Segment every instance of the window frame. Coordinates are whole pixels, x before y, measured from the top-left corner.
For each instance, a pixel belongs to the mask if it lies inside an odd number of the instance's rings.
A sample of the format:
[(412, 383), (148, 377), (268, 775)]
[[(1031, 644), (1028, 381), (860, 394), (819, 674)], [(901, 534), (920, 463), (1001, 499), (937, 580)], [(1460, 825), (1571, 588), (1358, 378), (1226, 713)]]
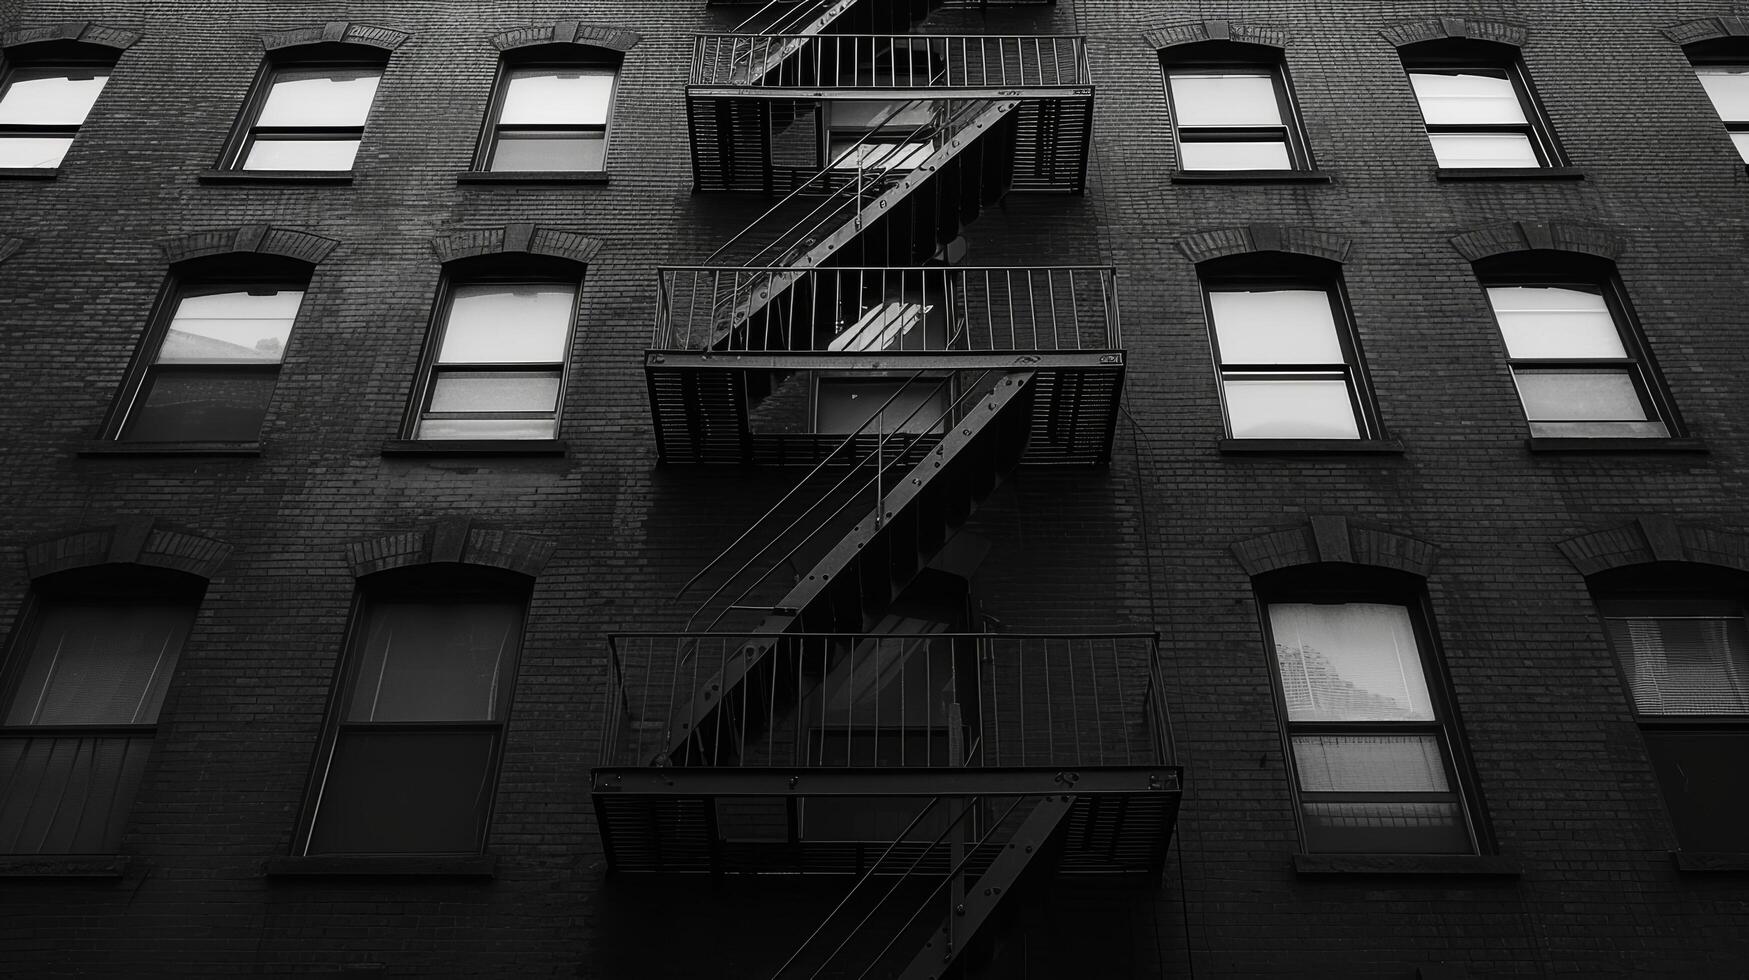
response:
[[(473, 162), (474, 173), (554, 175), (607, 173), (613, 138), (613, 122), (622, 87), (623, 56), (620, 52), (586, 45), (552, 44), (507, 53), (499, 59), (486, 112), (483, 118)], [(543, 69), (609, 69), (613, 76), (601, 126), (601, 166), (594, 169), (547, 170), (499, 170), (491, 167), (505, 126), (501, 121), (511, 82), (517, 71)], [(511, 128), (545, 132), (593, 132), (596, 128), (591, 123), (580, 126), (556, 124), (535, 126), (514, 123)]]
[[(165, 706), (170, 705), (190, 639), (194, 636), (208, 583), (198, 576), (168, 569), (115, 565), (104, 565), (49, 574), (33, 582), (6, 642), (0, 665), (0, 739), (122, 739), (142, 745), (147, 757), (138, 766), (149, 766), (150, 753)], [(150, 721), (67, 724), (4, 724), (4, 717), (20, 694), (40, 632), (53, 607), (66, 605), (152, 607), (187, 618), (181, 625), (181, 641), (163, 686), (164, 696)], [(119, 836), (136, 799), (143, 772), (135, 772), (130, 794), (117, 794), (111, 804), (120, 811), (112, 813), (109, 821)], [(120, 840), (113, 840), (105, 851), (11, 850), (0, 854), (87, 854), (112, 852)]]
[[(1527, 259), (1524, 253), (1513, 253), (1476, 263), (1476, 277), (1494, 325), (1500, 348), (1531, 438), (1611, 439), (1616, 438), (1652, 440), (1682, 438), (1686, 433), (1619, 278), (1600, 261), (1594, 263), (1577, 256), (1534, 256)], [(1495, 287), (1525, 286), (1559, 288), (1601, 295), (1626, 355), (1622, 358), (1519, 358), (1512, 355), (1489, 291)], [(1605, 423), (1612, 420), (1532, 420), (1518, 385), (1519, 367), (1577, 371), (1613, 367), (1628, 374), (1648, 421), (1663, 425), (1663, 434), (1537, 432), (1538, 421), (1572, 425)]]
[[(1749, 74), (1749, 49), (1739, 37), (1692, 44), (1683, 49), (1708, 105), (1725, 130), (1740, 160), (1749, 166), (1749, 115), (1737, 120), (1726, 119), (1699, 79), (1701, 70), (1707, 68), (1738, 68)], [(1746, 145), (1739, 145), (1736, 138), (1740, 135), (1744, 137)]]
[(105, 77), (104, 85), (83, 118), (76, 124), (0, 124), (0, 140), (19, 138), (66, 138), (69, 142), (60, 160), (51, 167), (0, 167), (0, 173), (38, 172), (59, 170), (71, 152), (79, 132), (85, 127), (114, 76), (121, 52), (85, 44), (43, 42), (0, 52), (0, 95), (4, 93), (18, 71), (102, 71)]
[[(450, 563), (436, 563), (376, 573), (360, 579), (354, 593), (326, 707), (322, 732), (306, 784), (291, 850), (293, 857), (341, 858), (420, 855), (473, 856), (485, 854), (497, 801), (502, 764), (517, 680), (525, 650), (533, 581), (526, 576), (492, 567)], [(486, 786), (478, 810), (479, 824), (473, 848), (465, 851), (441, 852), (409, 851), (311, 850), (341, 738), (349, 731), (395, 732), (413, 734), (489, 733), (492, 741), (485, 765)], [(494, 678), (493, 718), (488, 720), (410, 722), (351, 721), (345, 718), (351, 697), (356, 693), (373, 602), (467, 602), (516, 605), (515, 644)]]
[[(126, 446), (166, 446), (209, 443), (234, 445), (260, 443), (260, 434), (271, 411), (271, 401), (300, 323), (305, 319), (311, 276), (310, 267), (289, 260), (257, 262), (245, 267), (223, 259), (219, 264), (198, 264), (189, 269), (173, 270), (161, 291), (101, 433), (104, 441)], [(166, 372), (158, 371), (158, 357), (184, 299), (213, 292), (282, 291), (295, 289), (303, 294), (287, 335), (286, 345), (277, 361), (258, 364), (184, 364), (171, 366), (169, 373), (219, 375), (225, 373), (271, 374), (274, 380), (254, 439), (242, 441), (194, 436), (168, 440), (139, 440), (126, 437), (153, 379)]]
[(271, 132), (306, 136), (309, 142), (321, 140), (357, 140), (362, 153), (364, 136), (378, 107), (382, 84), (387, 78), (389, 52), (357, 45), (323, 44), (301, 46), (273, 52), (264, 60), (246, 96), (216, 169), (229, 173), (266, 174), (322, 174), (332, 176), (353, 174), (357, 169), (357, 154), (351, 166), (342, 170), (278, 169), (255, 169), (244, 166), (262, 128), (256, 124), (273, 89), (276, 77), (282, 73), (304, 70), (370, 70), (378, 73), (378, 85), (362, 124), (355, 127), (317, 126), (267, 127)]
[[(1348, 854), (1430, 854), (1468, 856), (1492, 854), (1495, 846), (1483, 810), (1475, 772), (1452, 693), (1430, 601), (1419, 577), (1387, 570), (1326, 563), (1289, 568), (1257, 577), (1253, 587), (1301, 853), (1325, 855)], [(1284, 603), (1384, 605), (1405, 608), (1412, 629), (1434, 718), (1429, 721), (1291, 721), (1269, 608)], [(1441, 750), (1449, 792), (1441, 794), (1374, 792), (1324, 792), (1303, 790), (1294, 743), (1295, 735), (1388, 734), (1433, 734)], [(1469, 845), (1468, 851), (1344, 851), (1317, 847), (1304, 811), (1309, 796), (1337, 802), (1367, 802), (1367, 798), (1425, 802), (1410, 798), (1430, 795), (1451, 800), (1463, 822)]]
[[(1340, 268), (1304, 266), (1300, 274), (1264, 274), (1255, 270), (1248, 272), (1230, 262), (1217, 262), (1198, 267), (1198, 280), (1225, 431), (1231, 440), (1328, 440), (1336, 442), (1359, 442), (1384, 438), (1384, 432)], [(1260, 289), (1300, 289), (1324, 292), (1331, 310), (1336, 336), (1346, 361), (1342, 363), (1310, 363), (1297, 365), (1240, 363), (1229, 366), (1222, 357), (1212, 298), (1214, 292), (1255, 290)], [(1226, 387), (1230, 373), (1270, 377), (1286, 380), (1316, 380), (1339, 376), (1344, 382), (1357, 433), (1354, 437), (1281, 435), (1240, 436), (1234, 432)], [(1238, 257), (1256, 262), (1255, 257)]]
[[(1399, 49), (1400, 62), (1432, 148), (1434, 134), (1487, 135), (1510, 133), (1525, 136), (1538, 162), (1534, 167), (1467, 166), (1440, 161), (1435, 149), (1436, 163), (1441, 170), (1464, 171), (1522, 171), (1529, 173), (1568, 166), (1567, 157), (1555, 136), (1553, 127), (1532, 85), (1519, 49), (1510, 45), (1474, 40), (1444, 40), (1412, 45)], [(1426, 110), (1415, 88), (1413, 77), (1417, 72), (1438, 73), (1464, 70), (1480, 73), (1502, 72), (1512, 87), (1525, 122), (1518, 123), (1437, 124), (1428, 122)]]
[[(455, 444), (471, 442), (500, 442), (512, 445), (561, 439), (566, 393), (572, 377), (572, 355), (583, 313), (584, 266), (554, 261), (542, 261), (538, 256), (522, 256), (518, 263), (493, 262), (481, 270), (467, 267), (446, 271), (440, 284), (420, 358), (415, 384), (402, 425), (404, 439), (437, 444)], [(562, 359), (557, 362), (467, 362), (463, 371), (529, 373), (557, 368), (559, 374), (550, 436), (536, 438), (494, 436), (430, 437), (419, 434), (421, 425), (430, 415), (430, 407), (442, 366), (439, 361), (457, 289), (466, 286), (506, 286), (571, 286), (572, 294), (571, 312), (567, 324)], [(443, 413), (445, 417), (480, 419), (493, 417), (494, 413)], [(506, 419), (529, 418), (515, 413), (496, 413)]]
[[(1749, 747), (1749, 714), (1689, 714), (1641, 712), (1620, 648), (1614, 642), (1607, 621), (1625, 615), (1614, 611), (1626, 607), (1643, 609), (1641, 616), (1656, 617), (1661, 611), (1680, 606), (1731, 611), (1749, 629), (1749, 601), (1744, 597), (1749, 578), (1731, 570), (1664, 563), (1615, 569), (1592, 578), (1588, 583), (1607, 653), (1619, 680), (1626, 705), (1645, 746), (1648, 765), (1658, 786), (1658, 795), (1679, 850), (1715, 854), (1719, 849), (1694, 848), (1696, 830), (1685, 825), (1667, 790), (1660, 760), (1653, 747), (1659, 736), (1737, 736)], [(1744, 830), (1737, 845), (1725, 853), (1749, 853), (1749, 829)]]
[[(1180, 173), (1198, 174), (1290, 174), (1313, 171), (1315, 167), (1295, 91), (1281, 49), (1258, 45), (1216, 43), (1164, 50), (1161, 54), (1162, 81)], [(1237, 72), (1251, 72), (1269, 75), (1281, 124), (1274, 126), (1185, 126), (1179, 122), (1181, 112), (1172, 90), (1173, 75), (1211, 75)], [(1281, 142), (1289, 162), (1282, 168), (1194, 168), (1185, 166), (1184, 143), (1275, 142)], [(1259, 134), (1279, 134), (1270, 138)]]

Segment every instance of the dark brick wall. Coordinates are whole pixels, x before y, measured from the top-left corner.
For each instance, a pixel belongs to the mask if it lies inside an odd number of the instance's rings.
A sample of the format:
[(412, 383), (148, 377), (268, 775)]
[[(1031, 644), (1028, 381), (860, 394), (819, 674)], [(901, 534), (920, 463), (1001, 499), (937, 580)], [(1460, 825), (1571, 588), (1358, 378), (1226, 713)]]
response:
[[(1018, 473), (969, 525), (993, 545), (975, 584), (983, 610), (1012, 630), (1158, 629), (1187, 795), (1166, 880), (1157, 893), (1052, 896), (1058, 915), (1029, 915), (1009, 941), (1031, 976), (1414, 976), (1417, 965), (1448, 963), (1475, 976), (1734, 975), (1748, 951), (1742, 877), (1678, 873), (1667, 854), (1676, 844), (1582, 578), (1557, 545), (1649, 514), (1743, 533), (1749, 390), (1740, 383), (1749, 179), (1666, 25), (1743, 12), (1724, 2), (1492, 3), (1068, 0), (1041, 11), (938, 14), (927, 30), (1078, 32), (1089, 36), (1098, 94), (1090, 185), (1084, 198), (1008, 198), (969, 229), (974, 264), (1109, 263), (1118, 266), (1130, 368), (1113, 461), (1106, 470)], [(658, 469), (639, 359), (652, 323), (655, 265), (701, 260), (767, 205), (758, 199), (692, 194), (682, 92), (692, 31), (724, 28), (745, 12), (686, 0), (444, 2), (0, 0), (0, 28), (86, 20), (139, 33), (54, 182), (0, 181), (0, 272), (0, 420), (5, 425), (0, 620), (23, 608), (30, 544), (138, 518), (228, 544), (178, 668), (123, 849), (134, 860), (119, 883), (0, 879), (0, 972), (14, 975), (231, 976), (358, 971), (391, 976), (762, 977), (807, 933), (827, 896), (793, 883), (618, 882), (607, 876), (586, 781), (599, 744), (607, 631), (677, 627), (691, 610), (669, 597), (795, 480), (794, 472)], [(500, 861), (491, 882), (284, 881), (262, 877), (262, 861), (289, 851), (354, 598), (347, 545), (457, 519), (557, 543), (535, 586), (488, 848)], [(1426, 588), (1493, 837), (1524, 874), (1514, 880), (1296, 876), (1297, 837), (1256, 604), (1233, 543), (1306, 523), (1333, 514), (1433, 543), (1440, 553)], [(194, 232), (265, 223), (339, 241), (316, 268), (255, 458), (150, 458), (79, 455), (100, 429), (166, 277), (161, 243)], [(561, 427), (571, 451), (562, 459), (384, 458), (405, 411), (440, 276), (433, 238), (520, 223), (576, 231), (603, 243), (589, 265)], [(1386, 430), (1407, 448), (1401, 456), (1227, 456), (1195, 269), (1177, 243), (1198, 232), (1256, 224), (1317, 228), (1353, 242), (1342, 269)], [(1533, 454), (1484, 295), (1452, 238), (1506, 221), (1564, 221), (1607, 229), (1622, 243), (1617, 268), (1681, 414), (1707, 454)], [(1172, 143), (1150, 31), (1216, 17), (1279, 31), (1323, 185), (1174, 185)], [(350, 186), (203, 185), (261, 63), (261, 35), (340, 19), (409, 33), (391, 57)], [(498, 31), (568, 19), (635, 29), (643, 39), (625, 55), (605, 186), (464, 186), (496, 64)], [(1523, 62), (1583, 182), (1441, 183), (1387, 28), (1442, 15), (1505, 20), (1528, 30)]]

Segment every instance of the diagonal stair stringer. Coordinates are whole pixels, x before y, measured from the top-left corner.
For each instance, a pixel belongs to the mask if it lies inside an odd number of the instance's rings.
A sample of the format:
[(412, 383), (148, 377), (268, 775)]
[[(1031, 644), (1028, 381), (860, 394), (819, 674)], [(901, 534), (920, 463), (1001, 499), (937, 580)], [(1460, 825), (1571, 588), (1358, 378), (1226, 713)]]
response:
[[(900, 547), (890, 540), (895, 528), (915, 529), (905, 518), (932, 504), (944, 507), (938, 534), (918, 535), (908, 546), (927, 549), (928, 554), (918, 553), (908, 569), (899, 569), (905, 580), (888, 582), (887, 602), (946, 545), (946, 541), (1019, 462), (1027, 439), (1036, 371), (1009, 372), (916, 466), (894, 478), (893, 486), (861, 521), (809, 570), (752, 633), (772, 639), (751, 641), (732, 654), (672, 721), (668, 743), (651, 762), (656, 765), (683, 764), (690, 758), (717, 758), (708, 747), (736, 726), (724, 723), (723, 709), (744, 696), (749, 679), (770, 668), (777, 637), (789, 632), (857, 632), (865, 624), (836, 624), (836, 629), (819, 629), (816, 620), (836, 616), (831, 606), (845, 597), (834, 589), (867, 589), (855, 579), (859, 563), (888, 553), (883, 546)], [(992, 472), (978, 472), (980, 451), (993, 452)], [(965, 495), (963, 501), (941, 499), (957, 492)]]

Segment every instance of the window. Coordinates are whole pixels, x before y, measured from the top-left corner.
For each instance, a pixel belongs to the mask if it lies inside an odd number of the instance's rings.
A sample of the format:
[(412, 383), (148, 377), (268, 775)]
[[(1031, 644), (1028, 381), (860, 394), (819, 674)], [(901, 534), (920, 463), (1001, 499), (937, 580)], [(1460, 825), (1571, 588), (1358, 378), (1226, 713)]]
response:
[(1253, 45), (1197, 45), (1193, 56), (1186, 57), (1183, 49), (1173, 49), (1166, 67), (1167, 87), (1178, 147), (1180, 169), (1190, 171), (1310, 170), (1310, 161), (1278, 51)]
[(1367, 386), (1339, 282), (1331, 279), (1288, 280), (1204, 277), (1207, 310), (1229, 433), (1236, 439), (1357, 439), (1377, 437)]
[(1403, 61), (1422, 113), (1439, 167), (1455, 169), (1525, 169), (1560, 166), (1563, 160), (1533, 95), (1515, 49), (1508, 46), (1475, 41), (1405, 47)]
[[(950, 330), (948, 311), (959, 307), (956, 292), (940, 278), (868, 277), (846, 274), (835, 291), (838, 301), (830, 338), (825, 338), (827, 351), (843, 354), (950, 350), (965, 346), (963, 323)], [(814, 424), (816, 432), (848, 435), (867, 424), (869, 433), (943, 433), (951, 422), (958, 386), (953, 375), (927, 372), (866, 370), (854, 372), (816, 371), (814, 377)]]
[(1672, 436), (1674, 417), (1627, 309), (1625, 298), (1611, 277), (1576, 281), (1574, 276), (1527, 278), (1496, 262), (1494, 275), (1484, 274), (1488, 298), (1506, 346), (1509, 363), (1532, 434), (1537, 437), (1619, 437), (1656, 438)]
[(878, 170), (909, 171), (915, 169), (934, 152), (934, 132), (939, 123), (937, 105), (927, 100), (893, 101), (838, 100), (827, 104), (828, 117), (826, 154), (829, 165), (836, 170)]
[(302, 286), (281, 282), (196, 281), (174, 289), (162, 327), (149, 337), (113, 436), (123, 442), (256, 442), (303, 295)]
[(480, 165), (483, 170), (505, 172), (588, 172), (604, 170), (609, 120), (617, 71), (613, 64), (581, 64), (574, 61), (530, 62), (506, 66), (500, 76)]
[(192, 577), (168, 573), (148, 579), (137, 575), (64, 573), (38, 583), (34, 606), (13, 646), (5, 679), (0, 739), (0, 853), (100, 853), (116, 851), (146, 764), (158, 716), (203, 591)]
[(1680, 846), (1687, 851), (1749, 851), (1749, 824), (1742, 818), (1749, 801), (1749, 628), (1740, 598), (1697, 590), (1686, 595), (1614, 593), (1598, 599), (1606, 634), (1625, 678), (1656, 777), (1669, 810)]
[(383, 70), (381, 65), (293, 63), (269, 65), (257, 87), (244, 126), (228, 156), (230, 169), (249, 171), (351, 171)]
[(1739, 54), (1735, 60), (1719, 60), (1703, 54), (1690, 53), (1699, 80), (1714, 106), (1741, 158), (1749, 162), (1749, 58)]
[(58, 168), (111, 74), (108, 65), (37, 65), (28, 63), (8, 70), (0, 81), (0, 169)]
[(1454, 751), (1455, 737), (1443, 699), (1437, 664), (1419, 603), (1391, 601), (1390, 594), (1342, 596), (1272, 589), (1266, 596), (1267, 622), (1306, 852), (1475, 853), (1476, 846)]
[(558, 413), (579, 290), (578, 284), (547, 281), (476, 281), (449, 285), (428, 352), (428, 361), (411, 438), (431, 440), (480, 439), (551, 439), (557, 436)]
[(520, 576), (463, 566), (432, 566), (406, 572), (386, 573), (387, 583), (367, 585), (358, 607), (322, 761), (317, 768), (303, 846), (304, 854), (477, 853), (482, 849), (520, 645), (528, 585)]

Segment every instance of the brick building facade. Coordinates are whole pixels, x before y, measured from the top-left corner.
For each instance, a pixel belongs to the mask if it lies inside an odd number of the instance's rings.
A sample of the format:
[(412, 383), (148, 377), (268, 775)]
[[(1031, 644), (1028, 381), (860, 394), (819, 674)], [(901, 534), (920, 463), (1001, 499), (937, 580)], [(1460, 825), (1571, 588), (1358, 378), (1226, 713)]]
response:
[(1729, 976), (1741, 972), (1749, 842), (1728, 808), (1749, 798), (1749, 645), (1742, 604), (1749, 581), (1744, 287), (1749, 10), (1726, 2), (1019, 2), (668, 3), (0, 0), (0, 408), (6, 422), (0, 618), (10, 621), (0, 695), (0, 974), (759, 977), (781, 975), (1206, 977)]

